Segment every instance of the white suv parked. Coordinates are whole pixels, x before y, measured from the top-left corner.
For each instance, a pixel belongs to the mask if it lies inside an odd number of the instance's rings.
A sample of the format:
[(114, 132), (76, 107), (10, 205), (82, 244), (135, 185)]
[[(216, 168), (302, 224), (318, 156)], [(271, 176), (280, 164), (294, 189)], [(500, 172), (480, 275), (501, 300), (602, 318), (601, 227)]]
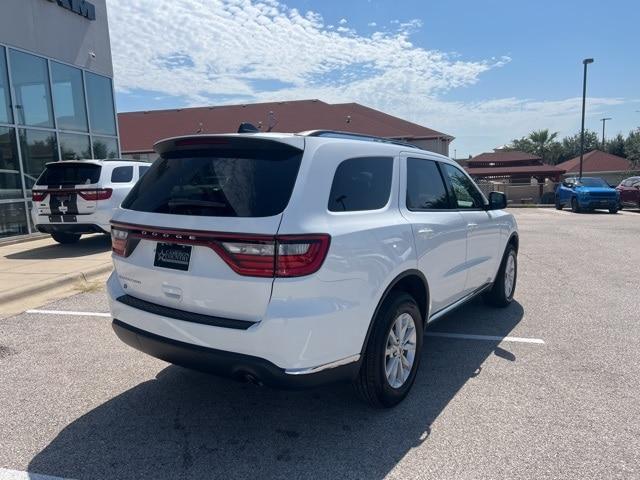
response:
[(174, 364), (276, 386), (300, 387), (344, 379), (354, 380), (362, 397), (375, 406), (392, 407), (405, 397), (414, 381), (421, 355), (424, 326), (480, 293), (493, 305), (506, 306), (511, 302), (516, 284), (518, 237), (514, 216), (503, 211), (507, 201), (502, 193), (492, 192), (487, 201), (467, 174), (450, 159), (398, 142), (335, 132), (319, 131), (298, 134), (264, 134), (203, 135), (165, 139), (154, 146), (161, 157), (129, 194), (113, 217), (112, 228), (114, 271), (107, 283), (114, 330), (127, 345)]
[(32, 189), (33, 206), (31, 212), (33, 223), (38, 231), (51, 234), (58, 243), (73, 243), (78, 241), (83, 233), (110, 232), (110, 221), (114, 211), (129, 192), (135, 183), (150, 167), (150, 163), (120, 160), (74, 160), (47, 163), (45, 169), (36, 182)]

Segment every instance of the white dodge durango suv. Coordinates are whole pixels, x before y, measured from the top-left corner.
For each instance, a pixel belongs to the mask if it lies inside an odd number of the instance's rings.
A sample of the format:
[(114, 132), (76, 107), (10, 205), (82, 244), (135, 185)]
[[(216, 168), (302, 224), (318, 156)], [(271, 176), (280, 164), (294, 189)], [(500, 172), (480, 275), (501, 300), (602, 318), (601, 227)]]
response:
[(100, 232), (109, 233), (112, 214), (137, 181), (150, 167), (150, 163), (122, 160), (72, 160), (47, 163), (45, 169), (36, 182), (32, 189), (33, 206), (31, 212), (33, 224), (38, 231), (51, 234), (58, 243), (73, 243), (78, 241), (82, 234)]
[(507, 306), (512, 300), (516, 284), (518, 237), (514, 216), (503, 211), (507, 201), (502, 193), (492, 192), (487, 200), (467, 174), (450, 159), (398, 142), (332, 131), (316, 131), (297, 134), (253, 133), (187, 136), (163, 140), (154, 147), (161, 157), (128, 195), (114, 215), (111, 229), (115, 271), (107, 282), (114, 332), (127, 344), (150, 355), (178, 365), (280, 387), (305, 387), (338, 380), (352, 379), (363, 398), (374, 406), (390, 407), (404, 399), (413, 384), (420, 361), (424, 326), (480, 293), (491, 305)]

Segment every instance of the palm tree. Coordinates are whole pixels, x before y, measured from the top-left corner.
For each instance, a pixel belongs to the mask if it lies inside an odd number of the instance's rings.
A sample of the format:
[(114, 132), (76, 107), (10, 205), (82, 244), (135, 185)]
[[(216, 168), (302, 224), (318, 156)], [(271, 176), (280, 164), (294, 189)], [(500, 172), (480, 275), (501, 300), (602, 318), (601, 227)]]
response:
[(533, 144), (534, 153), (536, 154), (546, 162), (546, 154), (548, 153), (558, 134), (558, 132), (550, 133), (548, 129), (539, 130), (533, 131), (529, 134), (528, 138)]

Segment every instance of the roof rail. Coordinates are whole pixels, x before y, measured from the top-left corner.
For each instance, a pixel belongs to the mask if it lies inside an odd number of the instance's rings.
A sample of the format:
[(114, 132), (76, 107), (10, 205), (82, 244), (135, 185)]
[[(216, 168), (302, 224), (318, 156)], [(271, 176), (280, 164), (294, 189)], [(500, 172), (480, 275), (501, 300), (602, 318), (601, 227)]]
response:
[(369, 135), (348, 132), (329, 130), (312, 130), (298, 133), (297, 135), (313, 137), (324, 137), (331, 138), (348, 139), (366, 141), (391, 144), (420, 149), (422, 148), (410, 143), (398, 140), (388, 138)]

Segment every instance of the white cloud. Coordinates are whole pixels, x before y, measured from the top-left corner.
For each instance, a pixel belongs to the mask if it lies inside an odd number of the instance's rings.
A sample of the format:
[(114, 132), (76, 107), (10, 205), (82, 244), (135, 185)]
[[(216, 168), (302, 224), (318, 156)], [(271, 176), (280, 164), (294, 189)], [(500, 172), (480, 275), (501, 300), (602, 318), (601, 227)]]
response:
[(406, 118), (459, 137), (481, 135), (485, 132), (504, 132), (507, 141), (523, 128), (522, 134), (531, 129), (533, 120), (566, 123), (569, 116), (575, 114), (575, 99), (552, 102), (541, 102), (509, 98), (469, 103), (447, 102), (441, 99), (445, 92), (477, 83), (483, 72), (506, 65), (510, 58), (463, 60), (460, 55), (417, 47), (410, 42), (410, 34), (423, 25), (418, 18), (407, 22), (391, 21), (395, 30), (361, 35), (346, 26), (347, 20), (341, 19), (337, 28), (326, 24), (318, 12), (301, 12), (274, 0), (108, 0), (116, 87), (121, 92), (140, 90), (150, 91), (157, 95), (179, 97), (185, 105), (316, 98), (331, 102), (359, 102)]
[(375, 22), (369, 22), (367, 25), (367, 26), (372, 27), (376, 27), (377, 25), (377, 23)]

